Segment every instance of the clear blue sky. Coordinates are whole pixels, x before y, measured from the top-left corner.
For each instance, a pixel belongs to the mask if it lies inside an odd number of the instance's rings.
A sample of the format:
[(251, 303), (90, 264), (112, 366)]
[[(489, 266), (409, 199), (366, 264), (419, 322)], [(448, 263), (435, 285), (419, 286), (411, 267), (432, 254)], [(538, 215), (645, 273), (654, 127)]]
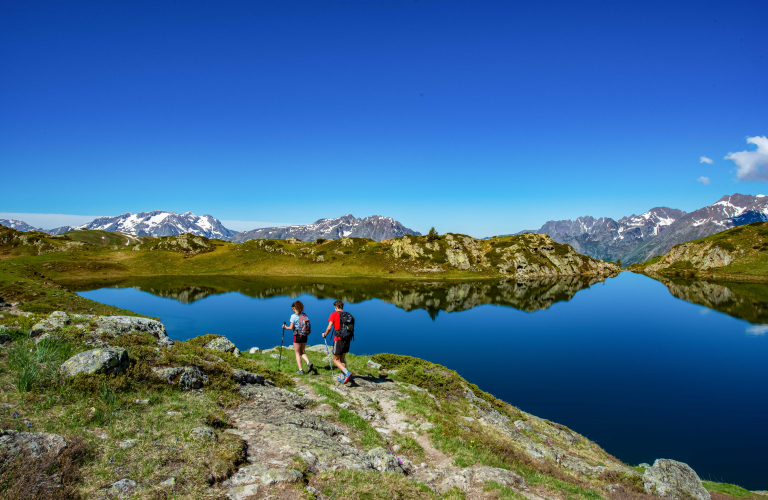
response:
[(537, 227), (547, 220), (590, 215), (616, 218), (663, 205), (689, 210), (711, 203), (724, 194), (768, 192), (766, 182), (737, 182), (735, 164), (723, 158), (729, 153), (755, 149), (745, 139), (768, 134), (768, 1), (625, 2), (343, 1), (277, 2), (42, 2), (5, 0), (0, 11), (0, 166), (2, 213), (108, 215), (157, 209), (213, 215), (222, 220), (302, 222), (345, 214), (391, 216), (418, 230), (456, 231), (481, 236)]

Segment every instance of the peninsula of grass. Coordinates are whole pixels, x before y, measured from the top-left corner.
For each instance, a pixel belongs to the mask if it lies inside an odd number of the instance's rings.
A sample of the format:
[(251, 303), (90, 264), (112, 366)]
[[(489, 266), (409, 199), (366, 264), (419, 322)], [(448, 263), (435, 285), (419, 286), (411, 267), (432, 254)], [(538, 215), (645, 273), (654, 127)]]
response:
[(667, 254), (656, 256), (642, 263), (630, 265), (627, 269), (634, 272), (671, 277), (686, 277), (709, 278), (730, 281), (768, 281), (768, 222), (756, 222), (727, 230), (707, 237), (676, 245)]

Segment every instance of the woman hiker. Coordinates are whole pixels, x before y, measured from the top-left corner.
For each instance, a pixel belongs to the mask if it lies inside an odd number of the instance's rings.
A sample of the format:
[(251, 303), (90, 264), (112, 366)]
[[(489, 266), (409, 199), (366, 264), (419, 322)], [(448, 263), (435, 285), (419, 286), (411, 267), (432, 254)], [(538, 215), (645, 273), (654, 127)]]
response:
[(304, 312), (304, 306), (301, 301), (297, 301), (292, 304), (293, 313), (290, 318), (289, 327), (283, 324), (283, 328), (294, 331), (293, 345), (298, 367), (297, 374), (304, 374), (302, 367), (302, 359), (306, 361), (307, 365), (307, 369), (306, 373), (311, 373), (313, 369), (313, 364), (309, 361), (308, 357), (305, 353), (306, 346), (310, 329), (309, 321), (307, 316)]

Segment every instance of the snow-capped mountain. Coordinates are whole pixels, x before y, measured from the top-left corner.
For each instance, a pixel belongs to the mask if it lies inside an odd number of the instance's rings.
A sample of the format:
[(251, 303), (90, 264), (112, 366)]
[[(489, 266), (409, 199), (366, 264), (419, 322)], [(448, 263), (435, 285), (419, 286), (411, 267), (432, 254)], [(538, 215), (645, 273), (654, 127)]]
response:
[(172, 236), (187, 233), (212, 238), (227, 240), (238, 232), (224, 228), (219, 220), (209, 215), (197, 216), (190, 212), (179, 214), (172, 212), (154, 211), (135, 214), (129, 213), (114, 217), (100, 217), (89, 223), (75, 228), (80, 229), (100, 230), (112, 232), (120, 232), (140, 236)]
[(735, 194), (731, 196), (724, 196), (715, 203), (684, 215), (671, 224), (660, 234), (646, 240), (627, 256), (626, 263), (642, 262), (653, 256), (668, 252), (674, 245), (708, 236), (734, 227), (760, 221), (768, 221), (768, 196), (762, 195), (747, 195)]
[(378, 241), (390, 238), (396, 238), (407, 234), (420, 235), (422, 234), (406, 227), (399, 222), (389, 217), (373, 216), (360, 219), (348, 214), (334, 219), (321, 219), (312, 224), (265, 228), (242, 232), (234, 236), (230, 241), (241, 242), (258, 238), (283, 239), (292, 237), (305, 241), (313, 241), (319, 238), (334, 239), (345, 237), (357, 237), (368, 238)]
[(603, 260), (615, 261), (620, 258), (624, 261), (626, 255), (635, 250), (639, 244), (651, 237), (660, 234), (686, 212), (680, 210), (663, 207), (656, 207), (643, 214), (624, 217), (617, 221), (605, 217), (597, 219), (590, 216), (579, 217), (574, 221), (569, 220), (551, 221), (544, 224), (540, 229), (533, 231), (523, 231), (550, 235), (557, 242), (571, 245), (578, 252)]
[(624, 264), (641, 262), (661, 253), (665, 253), (677, 244), (711, 235), (736, 226), (758, 221), (768, 220), (768, 195), (735, 195), (725, 196), (715, 203), (690, 213), (665, 207), (656, 207), (643, 214), (624, 217), (616, 221), (610, 218), (579, 217), (575, 220), (548, 221), (538, 230), (521, 232), (533, 232), (550, 235), (555, 241), (572, 245), (576, 251), (598, 259), (615, 261), (620, 258)]
[(19, 220), (11, 219), (0, 219), (0, 226), (3, 226), (16, 229), (23, 232), (32, 231), (44, 231), (32, 226), (23, 221)]

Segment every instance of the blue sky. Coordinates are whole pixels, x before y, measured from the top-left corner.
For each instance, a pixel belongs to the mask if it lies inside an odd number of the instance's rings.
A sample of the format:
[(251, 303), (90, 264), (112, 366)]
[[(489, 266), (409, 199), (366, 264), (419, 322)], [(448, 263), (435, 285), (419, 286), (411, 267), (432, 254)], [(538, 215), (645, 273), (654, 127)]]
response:
[(768, 135), (768, 32), (764, 27), (768, 6), (765, 1), (698, 2), (394, 2), (319, 2), (4, 2), (0, 14), (0, 164), (4, 186), (0, 213), (108, 215), (157, 209), (210, 215), (229, 221), (303, 223), (344, 214), (392, 216), (413, 229), (461, 232), (481, 236), (538, 227), (545, 221), (586, 215), (620, 217), (661, 205), (690, 210), (709, 204), (725, 194), (766, 192), (767, 165), (756, 159), (757, 175), (738, 178), (737, 164), (724, 156), (758, 148), (746, 139)]

